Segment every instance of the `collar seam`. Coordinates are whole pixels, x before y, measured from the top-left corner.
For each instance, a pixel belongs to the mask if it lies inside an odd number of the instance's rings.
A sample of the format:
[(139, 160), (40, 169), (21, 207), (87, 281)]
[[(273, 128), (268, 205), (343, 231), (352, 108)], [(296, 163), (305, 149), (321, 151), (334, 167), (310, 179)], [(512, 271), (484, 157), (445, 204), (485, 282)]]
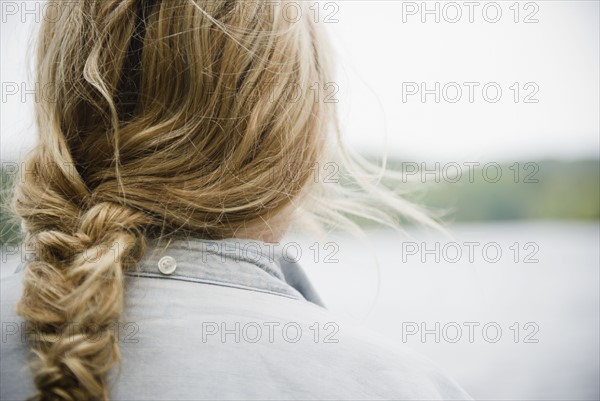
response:
[(293, 294), (291, 294), (281, 291), (250, 286), (223, 281), (202, 279), (183, 275), (173, 275), (167, 276), (158, 273), (139, 271), (130, 271), (125, 273), (126, 276), (148, 278), (163, 279), (168, 280), (170, 279), (180, 281), (191, 282), (203, 284), (234, 288), (276, 295), (298, 300), (303, 300), (303, 298)]

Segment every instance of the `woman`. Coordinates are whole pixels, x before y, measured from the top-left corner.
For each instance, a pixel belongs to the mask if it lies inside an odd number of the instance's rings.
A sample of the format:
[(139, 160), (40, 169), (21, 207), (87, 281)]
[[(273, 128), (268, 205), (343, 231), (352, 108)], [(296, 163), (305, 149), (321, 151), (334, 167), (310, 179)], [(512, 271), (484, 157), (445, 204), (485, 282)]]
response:
[[(336, 127), (334, 106), (308, 93), (314, 83), (321, 89), (332, 80), (325, 41), (305, 2), (296, 2), (301, 18), (286, 17), (286, 2), (172, 0), (66, 1), (51, 2), (53, 15), (42, 23), (37, 58), (37, 80), (46, 93), (35, 108), (40, 141), (27, 160), (26, 173), (15, 189), (14, 208), (26, 235), (24, 246), (36, 252), (22, 270), (2, 281), (2, 326), (18, 323), (18, 335), (9, 334), (2, 348), (2, 398), (46, 400), (304, 399), (308, 398), (397, 399), (469, 398), (460, 388), (424, 359), (383, 343), (380, 339), (329, 314), (297, 265), (287, 262), (273, 250), (293, 222), (353, 225), (348, 216), (353, 214), (394, 226), (397, 213), (423, 221), (428, 219), (390, 192), (364, 177), (370, 166), (356, 167), (332, 131)], [(332, 159), (344, 174), (344, 186), (314, 174)], [(290, 96), (291, 88), (304, 91), (301, 96)]]

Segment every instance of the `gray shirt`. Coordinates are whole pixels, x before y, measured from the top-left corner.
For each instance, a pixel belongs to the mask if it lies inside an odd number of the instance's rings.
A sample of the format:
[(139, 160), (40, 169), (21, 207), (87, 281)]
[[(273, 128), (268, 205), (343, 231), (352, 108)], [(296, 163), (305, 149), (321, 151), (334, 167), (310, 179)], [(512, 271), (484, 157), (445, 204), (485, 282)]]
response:
[[(397, 347), (364, 328), (342, 319), (327, 311), (298, 265), (277, 257), (268, 244), (255, 241), (231, 239), (222, 241), (178, 240), (168, 245), (150, 248), (136, 271), (127, 273), (125, 313), (116, 328), (123, 359), (122, 368), (111, 373), (111, 400), (283, 399), (471, 399), (464, 391), (431, 362), (407, 349)], [(13, 310), (20, 296), (22, 273), (18, 271), (1, 281), (2, 332), (0, 374), (0, 400), (22, 400), (34, 393), (31, 375), (26, 367), (28, 348), (21, 320)]]

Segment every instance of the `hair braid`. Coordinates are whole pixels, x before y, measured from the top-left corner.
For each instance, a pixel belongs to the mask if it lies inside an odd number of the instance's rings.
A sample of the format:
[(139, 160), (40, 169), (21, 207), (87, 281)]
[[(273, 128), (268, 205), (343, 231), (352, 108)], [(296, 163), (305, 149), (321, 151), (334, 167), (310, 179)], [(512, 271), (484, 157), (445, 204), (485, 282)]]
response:
[[(142, 254), (144, 246), (144, 236), (138, 228), (148, 220), (144, 214), (131, 211), (117, 204), (99, 203), (83, 213), (76, 233), (70, 234), (54, 231), (43, 231), (31, 234), (29, 239), (42, 251), (34, 261), (30, 262), (25, 272), (23, 297), (18, 305), (18, 312), (25, 317), (30, 329), (33, 350), (36, 357), (34, 363), (35, 383), (39, 393), (31, 399), (40, 400), (108, 400), (106, 380), (108, 371), (121, 359), (117, 342), (118, 319), (123, 310), (123, 271), (132, 267)], [(58, 255), (64, 258), (65, 263), (58, 263), (47, 255)], [(65, 254), (71, 249), (72, 255)]]

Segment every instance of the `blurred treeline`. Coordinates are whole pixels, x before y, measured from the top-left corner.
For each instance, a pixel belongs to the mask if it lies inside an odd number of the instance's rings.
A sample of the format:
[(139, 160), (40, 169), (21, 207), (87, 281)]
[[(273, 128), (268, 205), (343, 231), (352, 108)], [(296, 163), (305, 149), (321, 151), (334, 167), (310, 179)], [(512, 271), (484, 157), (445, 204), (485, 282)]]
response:
[(0, 178), (0, 245), (9, 244), (13, 244), (18, 242), (20, 238), (20, 230), (18, 222), (11, 212), (9, 206), (10, 199), (13, 193), (12, 188), (14, 184), (14, 175), (7, 173), (8, 169), (5, 169), (5, 164), (1, 163), (2, 166)]
[[(414, 200), (430, 207), (446, 210), (448, 221), (482, 221), (544, 219), (561, 220), (600, 220), (600, 160), (579, 160), (570, 162), (550, 160), (545, 161), (487, 165), (483, 163), (470, 172), (468, 166), (462, 166), (462, 177), (456, 183), (456, 166), (440, 164), (446, 167), (446, 173), (436, 177), (431, 172), (425, 175), (426, 181), (425, 188)], [(499, 170), (502, 176), (496, 175)], [(418, 178), (422, 178), (420, 174), (416, 174)]]
[[(568, 162), (551, 160), (506, 164), (490, 164), (480, 163), (478, 167), (460, 164), (457, 171), (457, 163), (440, 163), (438, 173), (433, 173), (435, 162), (425, 165), (426, 172), (420, 171), (422, 164), (396, 160), (388, 160), (388, 168), (405, 173), (407, 180), (412, 179), (416, 183), (413, 187), (423, 189), (407, 195), (410, 199), (437, 211), (445, 211), (445, 220), (458, 222), (467, 221), (519, 220), (538, 219), (567, 220), (600, 220), (600, 160), (581, 160)], [(13, 175), (8, 175), (3, 168), (1, 179), (0, 202), (2, 206), (2, 215), (0, 221), (0, 244), (14, 243), (19, 240), (19, 225), (7, 209), (13, 183)], [(458, 170), (462, 174), (458, 180)]]

